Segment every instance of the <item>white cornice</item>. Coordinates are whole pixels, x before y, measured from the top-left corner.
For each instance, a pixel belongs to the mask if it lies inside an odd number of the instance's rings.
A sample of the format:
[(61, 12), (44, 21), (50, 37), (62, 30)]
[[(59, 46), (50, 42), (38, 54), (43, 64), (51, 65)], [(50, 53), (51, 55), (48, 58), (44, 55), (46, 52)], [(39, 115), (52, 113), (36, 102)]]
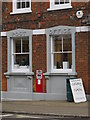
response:
[[(76, 32), (86, 32), (90, 31), (90, 26), (80, 26), (82, 27), (78, 26), (80, 27), (76, 27)], [(45, 29), (37, 29), (35, 30), (31, 30), (33, 31), (33, 35), (40, 35), (45, 34)], [(6, 32), (1, 32), (1, 36), (4, 37), (6, 36)]]
[(36, 35), (45, 34), (45, 29), (35, 29), (37, 30), (33, 30), (33, 35)]
[(6, 36), (6, 32), (1, 32), (1, 36), (4, 36), (2, 37)]
[(79, 27), (76, 27), (76, 32), (85, 32), (90, 31), (90, 26), (83, 26)]

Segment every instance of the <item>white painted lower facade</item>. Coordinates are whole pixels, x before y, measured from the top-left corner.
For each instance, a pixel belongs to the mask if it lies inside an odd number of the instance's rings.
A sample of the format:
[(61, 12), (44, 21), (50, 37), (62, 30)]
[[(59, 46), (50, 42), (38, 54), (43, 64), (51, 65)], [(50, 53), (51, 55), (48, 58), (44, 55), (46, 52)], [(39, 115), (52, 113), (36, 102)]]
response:
[(66, 100), (67, 98), (67, 94), (66, 89), (67, 85), (66, 84), (66, 80), (68, 77), (67, 75), (59, 77), (61, 76), (59, 75), (53, 75), (49, 77), (46, 77), (46, 82), (47, 86), (46, 90), (47, 89), (46, 93), (37, 93), (33, 92), (33, 78), (25, 75), (11, 75), (13, 76), (9, 76), (9, 78), (7, 80), (7, 91), (2, 91), (2, 100)]

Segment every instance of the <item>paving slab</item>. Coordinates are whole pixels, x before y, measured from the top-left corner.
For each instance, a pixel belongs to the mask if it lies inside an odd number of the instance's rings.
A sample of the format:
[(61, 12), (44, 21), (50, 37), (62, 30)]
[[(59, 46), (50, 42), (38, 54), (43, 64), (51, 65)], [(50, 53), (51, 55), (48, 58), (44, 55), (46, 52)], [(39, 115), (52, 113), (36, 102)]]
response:
[(5, 112), (12, 112), (23, 113), (38, 114), (42, 114), (57, 115), (73, 116), (89, 116), (89, 108), (90, 110), (89, 102), (79, 103), (77, 104), (73, 102), (61, 101), (6, 101), (2, 102), (2, 111)]

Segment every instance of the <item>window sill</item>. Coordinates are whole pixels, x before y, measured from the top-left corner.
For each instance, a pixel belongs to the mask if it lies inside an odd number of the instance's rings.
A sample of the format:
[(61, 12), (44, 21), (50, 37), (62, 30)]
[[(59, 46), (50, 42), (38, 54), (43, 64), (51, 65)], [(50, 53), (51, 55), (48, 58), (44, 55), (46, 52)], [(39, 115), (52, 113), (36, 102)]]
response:
[(52, 69), (51, 72), (44, 73), (45, 76), (53, 75), (57, 75), (68, 76), (73, 76), (77, 75), (77, 72), (76, 72), (71, 69)]
[(34, 72), (22, 73), (16, 72), (12, 72), (8, 73), (9, 72), (5, 73), (4, 74), (4, 75), (9, 76), (17, 75), (15, 76), (19, 75), (18, 76), (22, 75), (21, 76), (23, 75), (30, 76), (34, 75)]
[(11, 12), (10, 15), (19, 14), (29, 13), (32, 12), (31, 10), (25, 11), (24, 10), (22, 11)]
[(67, 73), (54, 73), (50, 72), (52, 73), (45, 73), (42, 75), (47, 76), (76, 76), (77, 74), (77, 72)]
[(20, 73), (29, 73), (30, 70), (26, 68), (22, 69), (23, 68), (19, 69), (12, 69), (12, 72), (17, 73), (17, 72)]
[(51, 73), (72, 73), (72, 69), (51, 69)]
[(71, 6), (65, 6), (67, 7), (61, 6), (57, 6), (59, 7), (56, 6), (54, 7), (50, 7), (52, 8), (47, 9), (47, 11), (60, 10), (65, 9), (69, 9), (73, 7)]

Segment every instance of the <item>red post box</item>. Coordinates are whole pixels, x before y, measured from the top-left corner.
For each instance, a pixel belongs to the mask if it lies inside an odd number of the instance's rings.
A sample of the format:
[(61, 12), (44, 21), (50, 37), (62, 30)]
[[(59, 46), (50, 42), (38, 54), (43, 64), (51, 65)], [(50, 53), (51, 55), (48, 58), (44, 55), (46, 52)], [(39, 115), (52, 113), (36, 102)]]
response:
[(35, 71), (36, 83), (36, 92), (43, 92), (43, 74), (42, 70), (37, 70)]

